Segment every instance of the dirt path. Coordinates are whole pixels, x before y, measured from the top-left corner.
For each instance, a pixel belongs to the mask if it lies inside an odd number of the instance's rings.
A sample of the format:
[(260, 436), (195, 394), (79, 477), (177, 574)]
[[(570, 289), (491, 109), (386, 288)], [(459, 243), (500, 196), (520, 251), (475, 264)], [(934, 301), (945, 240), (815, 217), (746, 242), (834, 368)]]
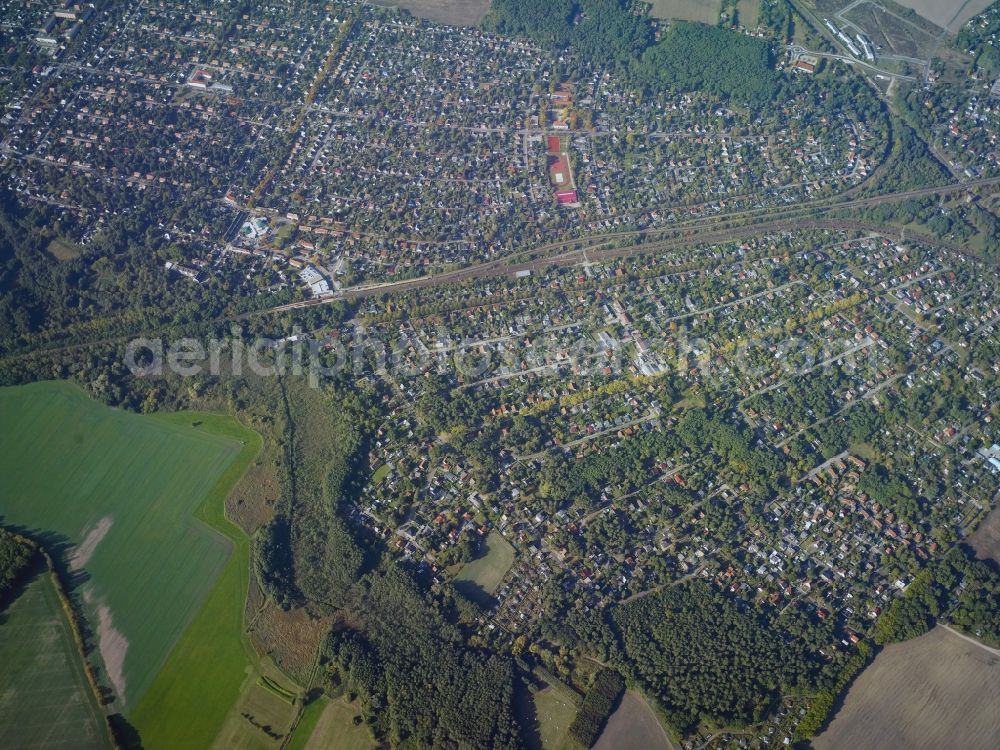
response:
[(959, 631), (948, 625), (944, 625), (943, 628), (958, 637), (981, 648), (995, 656), (1000, 657), (1000, 650), (989, 646), (974, 638)]

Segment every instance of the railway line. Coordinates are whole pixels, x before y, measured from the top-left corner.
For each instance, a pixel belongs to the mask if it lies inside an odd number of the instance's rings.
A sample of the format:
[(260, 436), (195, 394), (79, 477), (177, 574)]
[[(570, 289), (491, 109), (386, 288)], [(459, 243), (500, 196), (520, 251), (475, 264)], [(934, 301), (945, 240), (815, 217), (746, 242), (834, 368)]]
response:
[[(613, 232), (544, 244), (518, 253), (449, 271), (405, 280), (350, 287), (330, 296), (299, 301), (244, 314), (240, 319), (322, 305), (457, 283), (477, 279), (509, 275), (522, 271), (536, 272), (552, 266), (562, 266), (665, 251), (686, 245), (719, 243), (762, 234), (788, 232), (806, 229), (824, 229), (868, 231), (886, 236), (898, 236), (898, 231), (874, 223), (843, 219), (826, 219), (814, 218), (819, 214), (865, 208), (908, 199), (988, 187), (1000, 184), (1000, 178), (985, 178), (941, 186), (889, 193), (837, 202), (833, 201), (775, 210), (767, 209), (767, 213), (746, 212), (684, 223), (669, 227)], [(907, 235), (911, 240), (948, 249), (961, 254), (971, 254), (960, 245), (908, 230)]]

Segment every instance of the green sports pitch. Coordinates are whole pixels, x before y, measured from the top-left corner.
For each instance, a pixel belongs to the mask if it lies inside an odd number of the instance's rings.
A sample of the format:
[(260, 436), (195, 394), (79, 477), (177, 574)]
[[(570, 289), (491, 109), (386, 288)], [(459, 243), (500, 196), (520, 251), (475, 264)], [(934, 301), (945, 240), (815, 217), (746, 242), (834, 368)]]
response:
[(121, 711), (136, 705), (207, 598), (232, 551), (234, 543), (198, 519), (221, 513), (222, 502), (256, 452), (257, 435), (228, 418), (196, 414), (143, 416), (108, 408), (90, 399), (82, 390), (68, 383), (50, 382), (0, 389), (0, 516), (4, 524), (25, 529), (63, 557), (94, 637), (109, 682), (115, 686)]

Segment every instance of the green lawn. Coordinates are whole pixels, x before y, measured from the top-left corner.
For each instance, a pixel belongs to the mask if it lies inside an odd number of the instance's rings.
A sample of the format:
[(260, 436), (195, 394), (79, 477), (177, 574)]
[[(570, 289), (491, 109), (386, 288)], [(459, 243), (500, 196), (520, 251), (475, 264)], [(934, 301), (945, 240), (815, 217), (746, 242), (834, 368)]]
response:
[(566, 742), (568, 729), (576, 714), (576, 705), (568, 691), (563, 688), (548, 686), (534, 694), (535, 710), (539, 727), (539, 733), (543, 750), (559, 750)]
[(372, 484), (376, 486), (380, 485), (386, 478), (390, 472), (392, 467), (391, 465), (387, 463), (379, 467), (372, 476)]
[(261, 438), (229, 417), (189, 413), (142, 416), (103, 407), (69, 383), (42, 383), (0, 390), (0, 472), (6, 491), (0, 498), (0, 512), (7, 523), (57, 534), (74, 546), (89, 538), (93, 550), (81, 562), (86, 579), (80, 589), (86, 615), (101, 644), (102, 657), (119, 684), (124, 684), (124, 712), (140, 731), (145, 748), (209, 746), (238, 692), (254, 657), (242, 636), (242, 616), (247, 585), (249, 541), (224, 515), (224, 499), (260, 449)]
[(498, 532), (491, 532), (485, 542), (485, 553), (467, 564), (460, 571), (455, 580), (460, 589), (463, 582), (469, 582), (479, 587), (487, 594), (492, 595), (497, 589), (504, 575), (513, 563), (515, 555), (513, 547)]
[(110, 747), (104, 719), (85, 677), (84, 668), (50, 574), (40, 571), (23, 591), (0, 615), (0, 747), (9, 748), (73, 747), (83, 750)]

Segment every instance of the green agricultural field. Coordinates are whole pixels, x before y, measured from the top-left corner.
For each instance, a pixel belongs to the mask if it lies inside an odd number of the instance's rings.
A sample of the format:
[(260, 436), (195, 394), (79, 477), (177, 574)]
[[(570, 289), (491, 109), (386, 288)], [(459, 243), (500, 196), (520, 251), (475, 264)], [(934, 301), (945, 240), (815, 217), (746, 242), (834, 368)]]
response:
[(285, 747), (285, 750), (304, 750), (329, 701), (326, 697), (322, 697), (311, 702), (304, 708), (289, 742)]
[[(260, 448), (260, 437), (228, 417), (189, 413), (141, 416), (107, 408), (89, 399), (80, 389), (68, 383), (41, 383), (0, 390), (0, 474), (7, 490), (0, 500), (0, 512), (6, 522), (39, 532), (51, 544), (54, 534), (70, 546), (65, 557), (71, 571), (80, 570), (85, 580), (78, 590), (110, 679), (124, 703), (119, 706), (140, 731), (146, 748), (209, 745), (255, 660), (241, 633), (248, 572), (248, 539), (224, 518), (224, 499)], [(174, 743), (180, 735), (194, 743)]]
[(498, 532), (491, 532), (485, 542), (485, 554), (470, 562), (463, 567), (455, 579), (456, 588), (470, 598), (479, 601), (489, 598), (497, 589), (504, 575), (513, 564), (515, 552), (512, 546)]
[(323, 699), (312, 704), (307, 708), (288, 746), (289, 750), (325, 750), (332, 747), (338, 750), (372, 750), (376, 745), (366, 724), (354, 725), (354, 717), (360, 715), (360, 706), (356, 703), (348, 703), (343, 697), (332, 700)]
[(696, 21), (711, 24), (718, 23), (721, 9), (721, 0), (650, 0), (651, 6), (650, 15), (654, 18)]
[(27, 584), (22, 592), (0, 615), (0, 748), (106, 748), (110, 746), (103, 715), (88, 684), (83, 665), (51, 577), (47, 572), (40, 572)]

